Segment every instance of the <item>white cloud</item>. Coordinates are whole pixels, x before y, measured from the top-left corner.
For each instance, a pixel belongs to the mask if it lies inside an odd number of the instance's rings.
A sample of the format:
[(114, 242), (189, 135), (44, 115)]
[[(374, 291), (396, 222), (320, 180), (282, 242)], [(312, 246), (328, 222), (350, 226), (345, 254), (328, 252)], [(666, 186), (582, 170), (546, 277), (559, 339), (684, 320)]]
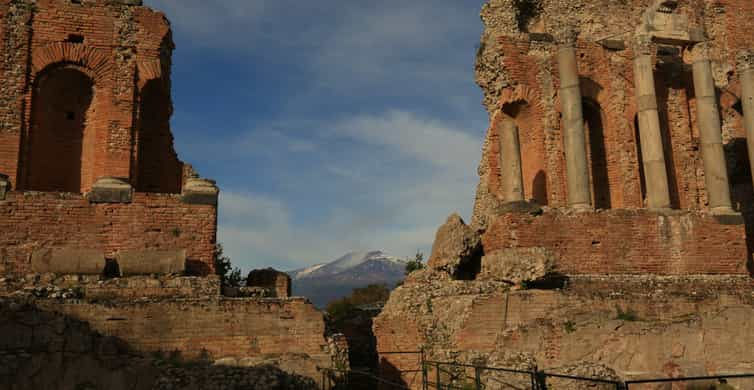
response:
[(480, 139), (450, 125), (436, 120), (422, 118), (410, 112), (398, 110), (390, 110), (380, 115), (363, 115), (345, 119), (337, 123), (334, 127), (335, 131), (342, 135), (346, 135), (370, 144), (385, 145), (417, 160), (427, 162), (446, 169), (454, 170), (458, 169), (466, 170), (470, 162), (478, 160), (481, 148)]
[[(347, 159), (320, 166), (304, 163), (305, 169), (284, 172), (290, 182), (303, 181), (313, 175), (334, 175), (343, 180), (329, 180), (324, 184), (346, 201), (335, 204), (318, 204), (319, 214), (313, 220), (304, 218), (280, 197), (227, 190), (222, 194), (220, 203), (221, 223), (219, 238), (235, 262), (249, 268), (271, 265), (289, 269), (312, 263), (331, 260), (351, 250), (381, 249), (398, 256), (411, 256), (416, 250), (429, 251), (436, 230), (448, 214), (457, 211), (467, 215), (470, 211), (477, 179), (475, 173), (481, 150), (481, 140), (439, 121), (427, 119), (410, 112), (392, 110), (379, 115), (359, 116), (342, 119), (332, 126), (322, 123), (313, 129), (319, 133), (325, 128), (336, 128), (330, 137), (347, 137), (365, 146)], [(398, 155), (415, 161), (403, 171), (383, 172), (381, 161), (394, 159)], [(362, 161), (374, 161), (375, 165), (361, 165)], [(426, 167), (417, 169), (416, 162)], [(375, 145), (382, 145), (386, 150), (378, 149)]]

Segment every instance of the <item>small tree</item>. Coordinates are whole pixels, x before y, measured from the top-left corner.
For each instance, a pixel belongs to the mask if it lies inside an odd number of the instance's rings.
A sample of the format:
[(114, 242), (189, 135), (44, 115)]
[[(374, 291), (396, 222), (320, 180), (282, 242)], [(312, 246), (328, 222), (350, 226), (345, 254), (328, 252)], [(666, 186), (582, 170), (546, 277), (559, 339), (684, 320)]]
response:
[(223, 244), (217, 243), (215, 247), (215, 268), (216, 274), (220, 276), (221, 282), (223, 286), (234, 287), (240, 286), (242, 278), (240, 269), (232, 267), (231, 259), (223, 253)]
[(405, 274), (407, 275), (415, 271), (425, 268), (423, 261), (423, 252), (417, 251), (414, 259), (407, 261), (405, 269)]

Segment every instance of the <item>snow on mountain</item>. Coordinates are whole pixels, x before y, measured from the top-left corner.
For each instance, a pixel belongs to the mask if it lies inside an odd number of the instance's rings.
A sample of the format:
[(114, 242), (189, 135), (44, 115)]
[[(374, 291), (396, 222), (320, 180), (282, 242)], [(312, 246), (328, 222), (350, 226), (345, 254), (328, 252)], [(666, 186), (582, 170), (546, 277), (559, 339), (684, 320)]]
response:
[(390, 288), (394, 287), (404, 277), (406, 262), (400, 259), (386, 254), (380, 251), (365, 251), (363, 252), (351, 252), (329, 263), (317, 265), (289, 272), (293, 280), (293, 295), (308, 297), (317, 307), (323, 307), (330, 301), (349, 295), (354, 288), (364, 287), (370, 284), (386, 284)]

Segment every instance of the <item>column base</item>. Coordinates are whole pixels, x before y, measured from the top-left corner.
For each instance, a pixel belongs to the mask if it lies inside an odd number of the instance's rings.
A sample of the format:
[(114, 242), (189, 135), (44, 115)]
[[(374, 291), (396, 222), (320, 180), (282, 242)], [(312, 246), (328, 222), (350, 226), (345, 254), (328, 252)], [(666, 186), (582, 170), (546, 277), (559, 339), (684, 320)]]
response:
[(569, 205), (570, 208), (577, 211), (578, 212), (589, 212), (594, 211), (594, 207), (590, 204), (572, 204), (574, 205)]

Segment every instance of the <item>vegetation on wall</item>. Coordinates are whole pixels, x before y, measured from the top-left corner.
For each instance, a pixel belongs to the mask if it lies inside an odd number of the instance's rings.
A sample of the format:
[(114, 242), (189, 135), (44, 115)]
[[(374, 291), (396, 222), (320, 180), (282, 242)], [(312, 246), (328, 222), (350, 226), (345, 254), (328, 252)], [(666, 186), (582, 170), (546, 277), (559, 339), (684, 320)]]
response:
[(240, 268), (233, 267), (230, 258), (224, 254), (222, 244), (217, 243), (215, 247), (215, 272), (220, 278), (223, 286), (232, 287), (238, 287), (241, 283), (242, 277)]

